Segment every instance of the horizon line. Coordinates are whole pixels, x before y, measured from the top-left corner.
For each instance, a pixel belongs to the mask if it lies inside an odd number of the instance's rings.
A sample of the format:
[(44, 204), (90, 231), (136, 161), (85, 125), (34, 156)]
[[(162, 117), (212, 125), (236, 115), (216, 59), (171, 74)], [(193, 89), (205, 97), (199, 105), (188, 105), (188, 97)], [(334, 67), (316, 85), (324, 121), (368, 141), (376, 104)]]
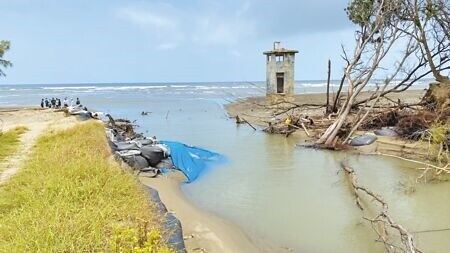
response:
[[(4, 83), (0, 83), (0, 85), (76, 85), (87, 85), (98, 84), (102, 85), (109, 84), (178, 84), (201, 83), (246, 83), (267, 82), (262, 80), (246, 80), (244, 81), (173, 81), (175, 82), (167, 81), (159, 81), (161, 82), (156, 81), (146, 82), (76, 82), (54, 83), (10, 83), (12, 84)], [(295, 80), (295, 82), (306, 82), (311, 81), (315, 82), (319, 81), (323, 81), (327, 82), (327, 79), (306, 79), (302, 80)], [(336, 81), (340, 82), (340, 79), (331, 79), (330, 82), (334, 82)], [(433, 80), (433, 78), (423, 78), (423, 80)], [(375, 81), (382, 81), (385, 79), (372, 79)], [(397, 81), (396, 79), (392, 81)]]

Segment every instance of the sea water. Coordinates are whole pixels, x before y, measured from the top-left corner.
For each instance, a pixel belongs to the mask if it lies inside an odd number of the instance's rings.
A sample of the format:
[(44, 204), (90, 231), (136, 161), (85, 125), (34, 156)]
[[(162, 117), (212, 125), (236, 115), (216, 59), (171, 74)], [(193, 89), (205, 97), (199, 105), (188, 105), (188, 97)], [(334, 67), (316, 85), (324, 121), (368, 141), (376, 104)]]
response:
[[(240, 82), (236, 83), (93, 84), (47, 85), (0, 85), (0, 106), (38, 106), (41, 98), (59, 97), (78, 98), (87, 107), (134, 121), (139, 126), (138, 130), (149, 136), (156, 136), (162, 140), (174, 140), (216, 151), (227, 156), (229, 162), (208, 170), (195, 182), (182, 185), (182, 190), (193, 203), (204, 209), (239, 225), (256, 243), (268, 241), (280, 249), (289, 248), (296, 252), (384, 252), (382, 245), (376, 243), (377, 236), (362, 218), (371, 214), (362, 213), (356, 206), (350, 189), (344, 175), (340, 170), (340, 163), (343, 161), (355, 168), (361, 183), (384, 197), (389, 204), (389, 211), (396, 221), (414, 233), (419, 248), (426, 252), (447, 252), (450, 247), (450, 231), (428, 232), (423, 231), (450, 228), (450, 183), (419, 184), (414, 187), (415, 191), (411, 193), (410, 185), (420, 173), (414, 169), (415, 165), (391, 158), (356, 155), (320, 150), (305, 149), (296, 146), (299, 140), (276, 135), (268, 135), (244, 125), (236, 126), (233, 119), (229, 119), (222, 105), (234, 100), (247, 97), (264, 95), (263, 82)], [(299, 93), (324, 92), (324, 81), (298, 82), (295, 90)], [(141, 115), (142, 111), (150, 113), (145, 116)]]

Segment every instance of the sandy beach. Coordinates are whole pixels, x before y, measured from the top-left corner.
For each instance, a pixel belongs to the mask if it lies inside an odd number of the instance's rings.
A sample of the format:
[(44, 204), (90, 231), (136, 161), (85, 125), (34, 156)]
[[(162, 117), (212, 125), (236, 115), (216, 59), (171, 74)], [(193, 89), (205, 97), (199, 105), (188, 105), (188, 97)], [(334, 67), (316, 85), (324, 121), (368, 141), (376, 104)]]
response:
[(186, 248), (188, 252), (228, 252), (233, 253), (274, 252), (278, 252), (268, 248), (264, 245), (258, 244), (250, 239), (238, 226), (230, 222), (198, 208), (192, 204), (180, 190), (180, 184), (186, 180), (180, 171), (154, 178), (139, 177), (142, 183), (155, 189), (158, 191), (162, 201), (167, 207), (169, 212), (171, 212), (181, 221)]
[(0, 163), (0, 183), (5, 181), (15, 174), (27, 157), (36, 140), (39, 136), (47, 131), (58, 129), (68, 128), (76, 122), (76, 118), (72, 117), (65, 117), (64, 112), (55, 112), (52, 110), (44, 110), (33, 108), (0, 108), (0, 130), (5, 131), (20, 126), (26, 126), (29, 130), (21, 136), (20, 152), (8, 158), (4, 161)]
[[(272, 106), (268, 106), (265, 95), (258, 97), (252, 97), (237, 101), (226, 105), (225, 108), (230, 116), (230, 117), (234, 117), (237, 115), (244, 118), (250, 122), (261, 126), (266, 127), (268, 122), (273, 118), (273, 114), (275, 110), (286, 107), (286, 105)], [(295, 95), (295, 99), (294, 103), (298, 105), (305, 105), (303, 114), (306, 116), (313, 116), (324, 115), (325, 109), (324, 105), (326, 101), (326, 93), (312, 93), (310, 94), (304, 93)], [(425, 90), (410, 90), (400, 93), (392, 93), (386, 96), (392, 101), (381, 98), (379, 102), (383, 104), (390, 104), (394, 105), (393, 101), (400, 101), (405, 104), (416, 103), (422, 98), (425, 93)], [(362, 92), (359, 99), (364, 99), (369, 97), (370, 93)], [(330, 94), (330, 101), (333, 101), (334, 94)], [(342, 94), (344, 97), (345, 93)]]

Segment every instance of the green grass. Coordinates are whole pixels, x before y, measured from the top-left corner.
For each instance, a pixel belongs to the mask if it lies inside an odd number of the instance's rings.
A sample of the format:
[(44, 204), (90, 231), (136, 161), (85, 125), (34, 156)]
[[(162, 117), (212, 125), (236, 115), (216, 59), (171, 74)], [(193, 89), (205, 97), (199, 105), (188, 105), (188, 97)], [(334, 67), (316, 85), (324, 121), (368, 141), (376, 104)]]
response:
[(13, 154), (16, 152), (18, 147), (20, 143), (20, 136), (30, 129), (24, 126), (20, 126), (5, 132), (0, 132), (0, 161)]
[(7, 183), (0, 187), (0, 252), (174, 252), (167, 247), (162, 239), (160, 227), (161, 217), (152, 214), (154, 207), (148, 202), (147, 195), (135, 177), (121, 169), (118, 164), (112, 161), (105, 137), (103, 125), (96, 122), (88, 121), (68, 130), (50, 133), (39, 139), (29, 160), (19, 172)]

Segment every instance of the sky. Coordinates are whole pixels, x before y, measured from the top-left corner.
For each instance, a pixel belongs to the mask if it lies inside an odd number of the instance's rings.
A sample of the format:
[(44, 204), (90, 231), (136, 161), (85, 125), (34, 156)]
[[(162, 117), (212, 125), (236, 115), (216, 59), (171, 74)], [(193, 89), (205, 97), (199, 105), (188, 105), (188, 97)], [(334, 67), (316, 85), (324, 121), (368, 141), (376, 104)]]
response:
[(265, 81), (265, 58), (262, 52), (273, 48), (273, 41), (281, 41), (283, 47), (300, 51), (296, 57), (295, 80), (322, 80), (327, 78), (327, 60), (332, 60), (332, 79), (339, 79), (342, 73), (341, 45), (350, 48), (354, 42), (354, 26), (348, 21), (344, 10), (349, 0), (192, 0), (187, 1), (175, 0), (135, 0), (0, 0), (0, 40), (11, 40), (11, 49), (3, 57), (13, 62), (14, 66), (6, 70), (7, 77), (0, 77), (0, 84), (99, 83), (170, 82)]

